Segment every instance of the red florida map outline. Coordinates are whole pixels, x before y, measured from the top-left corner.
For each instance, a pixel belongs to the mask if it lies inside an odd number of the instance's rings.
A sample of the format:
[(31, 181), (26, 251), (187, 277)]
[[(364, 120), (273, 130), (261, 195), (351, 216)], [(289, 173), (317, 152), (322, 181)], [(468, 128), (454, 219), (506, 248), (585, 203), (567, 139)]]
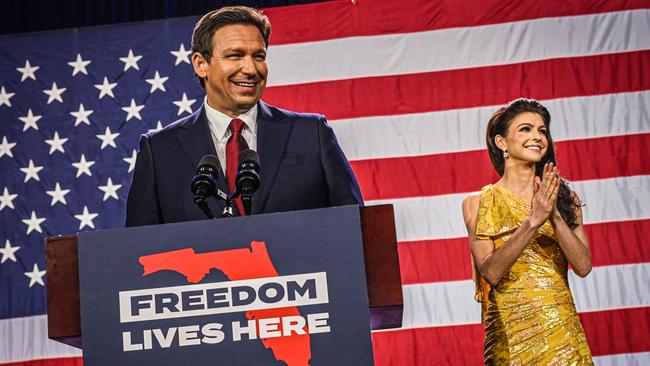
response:
[[(221, 271), (231, 281), (280, 276), (270, 259), (265, 242), (252, 241), (249, 248), (218, 251), (203, 253), (196, 253), (193, 248), (188, 248), (143, 256), (138, 259), (144, 268), (143, 277), (159, 271), (170, 270), (184, 275), (188, 282), (194, 284), (198, 283), (213, 269)], [(266, 348), (271, 350), (276, 360), (285, 362), (289, 366), (308, 366), (311, 358), (311, 351), (310, 336), (306, 325), (303, 329), (306, 334), (299, 334), (293, 333), (287, 336), (268, 338), (260, 338), (258, 326), (258, 337)], [(290, 316), (301, 316), (296, 306), (278, 308), (246, 311), (246, 318), (250, 320), (257, 320), (271, 318), (280, 318)], [(281, 323), (278, 330), (282, 331)]]

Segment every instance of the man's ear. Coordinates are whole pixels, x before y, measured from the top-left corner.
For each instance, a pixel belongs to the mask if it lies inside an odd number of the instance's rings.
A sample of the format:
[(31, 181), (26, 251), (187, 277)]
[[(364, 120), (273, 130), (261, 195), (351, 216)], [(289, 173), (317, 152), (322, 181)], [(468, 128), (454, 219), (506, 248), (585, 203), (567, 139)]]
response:
[(192, 64), (195, 72), (199, 77), (204, 78), (207, 76), (207, 72), (209, 64), (202, 54), (198, 52), (194, 52), (192, 56)]

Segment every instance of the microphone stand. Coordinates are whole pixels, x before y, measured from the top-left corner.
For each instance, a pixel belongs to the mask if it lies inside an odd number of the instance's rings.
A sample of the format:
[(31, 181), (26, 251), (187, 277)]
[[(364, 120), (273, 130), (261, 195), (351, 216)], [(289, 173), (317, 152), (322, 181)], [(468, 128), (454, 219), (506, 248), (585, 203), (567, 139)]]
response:
[(253, 194), (249, 192), (242, 192), (242, 194), (240, 195), (242, 203), (245, 213), (245, 215), (251, 215), (251, 208), (252, 204)]
[[(234, 216), (233, 205), (233, 199), (235, 198), (233, 193), (230, 193), (226, 199), (225, 200), (225, 206), (221, 216), (221, 218), (233, 217)], [(223, 199), (223, 198), (217, 195), (214, 195), (219, 199)]]
[(214, 215), (212, 211), (209, 207), (205, 198), (199, 195), (195, 195), (194, 200), (195, 204), (199, 207), (209, 220), (210, 219), (214, 219)]
[(225, 199), (217, 195), (217, 199), (223, 199), (225, 202), (225, 206), (221, 218), (234, 216), (233, 202), (236, 197), (241, 197), (245, 215), (250, 215), (251, 207), (253, 198), (252, 193), (244, 192), (239, 192), (236, 188), (235, 192), (230, 193)]

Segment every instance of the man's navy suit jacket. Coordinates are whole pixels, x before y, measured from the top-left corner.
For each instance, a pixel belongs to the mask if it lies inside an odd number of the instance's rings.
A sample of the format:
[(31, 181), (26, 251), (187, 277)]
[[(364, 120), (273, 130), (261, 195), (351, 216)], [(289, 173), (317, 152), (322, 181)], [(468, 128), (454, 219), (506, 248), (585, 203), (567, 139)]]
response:
[[(332, 129), (322, 115), (297, 113), (276, 108), (259, 101), (258, 105), (257, 130), (257, 143), (260, 160), (260, 187), (254, 195), (252, 214), (279, 212), (363, 203), (358, 184), (347, 160), (339, 146)], [(201, 158), (207, 154), (217, 155), (205, 113), (202, 107), (193, 114), (175, 122), (159, 131), (142, 136), (127, 203), (126, 226), (137, 226), (206, 219), (205, 215), (194, 203), (190, 185)], [(216, 217), (220, 216), (225, 203), (211, 198), (208, 203)], [(221, 171), (218, 178), (218, 187), (224, 192), (228, 192), (226, 180)]]

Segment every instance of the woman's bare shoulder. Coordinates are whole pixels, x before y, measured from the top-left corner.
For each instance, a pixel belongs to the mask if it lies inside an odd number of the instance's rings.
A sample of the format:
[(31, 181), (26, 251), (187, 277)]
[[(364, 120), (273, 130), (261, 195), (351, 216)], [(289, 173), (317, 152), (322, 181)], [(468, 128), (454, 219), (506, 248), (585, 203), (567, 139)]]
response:
[(463, 199), (462, 206), (463, 210), (463, 214), (467, 216), (467, 215), (475, 212), (478, 210), (481, 194), (480, 190), (479, 192), (473, 192), (469, 194)]

